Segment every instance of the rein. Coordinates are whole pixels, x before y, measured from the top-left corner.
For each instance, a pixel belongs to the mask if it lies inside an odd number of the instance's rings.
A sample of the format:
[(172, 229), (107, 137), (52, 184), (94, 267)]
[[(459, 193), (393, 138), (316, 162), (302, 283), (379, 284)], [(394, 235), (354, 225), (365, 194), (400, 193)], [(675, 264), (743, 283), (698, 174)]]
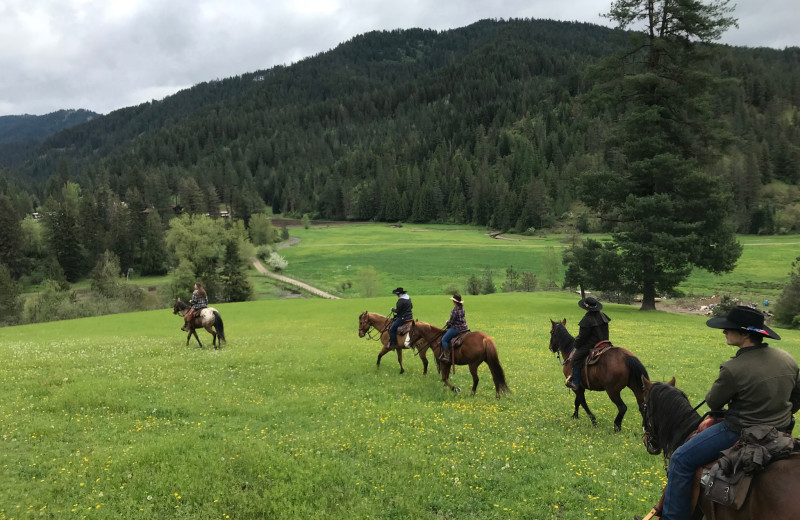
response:
[[(387, 320), (383, 329), (378, 329), (378, 328), (367, 315), (367, 319), (369, 324), (370, 325), (365, 334), (368, 339), (371, 340), (379, 341), (382, 334), (389, 329), (391, 321), (390, 316)], [(378, 332), (377, 337), (373, 337), (373, 329)]]
[[(551, 344), (554, 339), (562, 345), (558, 345), (558, 351), (554, 351), (558, 362), (563, 367), (565, 363), (566, 359), (573, 349), (568, 349), (567, 342), (561, 342), (561, 338), (566, 339), (565, 334), (569, 337), (569, 334), (565, 327), (562, 326), (553, 331), (559, 333), (560, 338), (553, 338), (551, 333)], [(570, 344), (575, 340), (570, 336), (571, 339)], [(562, 350), (566, 352), (563, 353), (563, 362), (562, 359)], [(561, 332), (563, 329), (563, 333)]]

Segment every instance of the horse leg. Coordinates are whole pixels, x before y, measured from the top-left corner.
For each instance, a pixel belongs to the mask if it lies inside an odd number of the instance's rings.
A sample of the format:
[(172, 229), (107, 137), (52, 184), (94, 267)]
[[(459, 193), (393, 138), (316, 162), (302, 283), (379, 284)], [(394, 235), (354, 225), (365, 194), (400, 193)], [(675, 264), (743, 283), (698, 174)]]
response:
[(419, 353), (419, 355), (423, 364), (423, 375), (427, 375), (428, 365), (428, 361), (424, 351), (423, 351)]
[[(199, 340), (199, 336), (197, 334), (196, 329), (192, 328), (190, 329), (191, 331), (190, 336), (193, 334), (199, 345), (199, 348), (203, 348), (202, 342)], [(187, 341), (187, 346), (188, 344), (188, 339)]]
[(396, 348), (398, 362), (400, 365), (401, 371), (400, 369), (400, 374), (403, 374), (405, 370), (403, 365), (402, 358), (402, 348), (399, 344)]
[[(472, 393), (473, 397), (475, 395), (479, 380), (478, 373), (478, 367), (480, 362), (476, 363), (469, 364), (469, 370), (473, 380)], [(499, 392), (497, 392), (497, 397), (499, 397)]]
[(376, 367), (379, 368), (380, 366), (381, 358), (389, 351), (386, 345), (383, 345), (381, 350), (378, 355), (377, 360)]
[(445, 386), (451, 390), (456, 393), (461, 393), (461, 389), (451, 384), (449, 380), (451, 364), (447, 363), (439, 362), (441, 367), (442, 375), (442, 380)]
[(212, 335), (212, 344), (216, 350), (217, 348), (218, 350), (217, 341), (217, 335), (216, 333), (211, 326), (207, 326), (205, 327), (206, 331)]
[(586, 401), (585, 394), (585, 388), (581, 387), (577, 393), (576, 391), (575, 404), (575, 410), (573, 415), (573, 419), (578, 419), (578, 407), (581, 405), (589, 417), (591, 421), (593, 426), (596, 427), (597, 423), (595, 415), (590, 410)]
[(617, 406), (618, 413), (614, 421), (614, 431), (618, 433), (621, 429), (621, 424), (625, 414), (627, 410), (627, 407), (621, 397), (619, 389), (607, 389), (607, 394), (612, 402)]

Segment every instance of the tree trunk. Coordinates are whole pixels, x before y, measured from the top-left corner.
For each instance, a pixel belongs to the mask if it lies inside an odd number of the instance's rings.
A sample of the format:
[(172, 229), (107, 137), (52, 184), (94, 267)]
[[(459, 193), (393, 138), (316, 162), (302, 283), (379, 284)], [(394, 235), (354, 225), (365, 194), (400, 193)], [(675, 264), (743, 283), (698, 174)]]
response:
[(643, 287), (642, 303), (640, 309), (642, 311), (647, 311), (656, 310), (655, 301), (655, 288), (653, 280), (645, 280)]

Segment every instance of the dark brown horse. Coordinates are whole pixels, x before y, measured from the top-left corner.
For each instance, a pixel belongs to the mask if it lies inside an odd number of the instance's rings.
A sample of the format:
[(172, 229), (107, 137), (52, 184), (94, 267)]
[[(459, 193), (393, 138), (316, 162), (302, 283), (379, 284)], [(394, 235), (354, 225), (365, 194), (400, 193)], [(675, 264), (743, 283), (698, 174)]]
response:
[[(600, 356), (597, 363), (584, 368), (581, 372), (582, 385), (575, 395), (573, 418), (578, 419), (579, 406), (582, 406), (590, 418), (593, 425), (597, 425), (596, 418), (588, 407), (585, 396), (585, 390), (605, 391), (611, 400), (617, 407), (618, 413), (614, 421), (614, 431), (620, 431), (623, 418), (626, 412), (627, 408), (620, 395), (623, 388), (627, 387), (631, 389), (637, 401), (641, 414), (643, 399), (642, 376), (648, 377), (646, 369), (637, 357), (628, 350), (618, 347), (612, 347)], [(549, 349), (564, 358), (563, 372), (566, 377), (570, 377), (572, 373), (572, 364), (569, 357), (574, 348), (574, 338), (566, 329), (566, 319), (560, 322), (551, 320), (551, 325)]]
[[(454, 350), (452, 354), (456, 365), (468, 365), (473, 381), (472, 392), (474, 396), (479, 380), (477, 370), (481, 363), (486, 362), (489, 367), (495, 385), (496, 397), (500, 398), (503, 393), (511, 391), (507, 385), (503, 369), (499, 361), (496, 345), (490, 336), (480, 331), (475, 331), (467, 333), (460, 347)], [(439, 365), (443, 383), (454, 392), (461, 393), (460, 388), (453, 386), (449, 380), (451, 368), (451, 364), (439, 360), (442, 354), (441, 339), (445, 330), (419, 321), (415, 328), (415, 332), (425, 344), (419, 349), (422, 353), (428, 346), (432, 349)]]
[[(188, 325), (187, 346), (193, 334), (201, 349), (203, 346), (196, 332), (196, 328), (203, 328), (213, 336), (212, 344), (216, 349), (221, 348), (221, 344), (226, 341), (223, 322), (221, 316), (217, 310), (212, 307), (207, 307), (196, 313)], [(173, 314), (180, 314), (182, 318), (191, 308), (188, 304), (182, 301), (179, 298), (174, 301)], [(216, 341), (219, 337), (219, 342)]]
[[(725, 520), (800, 519), (800, 495), (797, 491), (800, 487), (800, 457), (793, 457), (772, 462), (764, 470), (753, 477), (746, 499), (739, 510), (713, 503), (702, 491), (691, 519), (710, 518)], [(643, 440), (649, 453), (658, 454), (663, 451), (665, 459), (669, 458), (679, 446), (683, 444), (701, 422), (701, 418), (682, 391), (675, 387), (675, 378), (668, 383), (652, 383), (645, 378), (643, 382), (645, 411)]]
[[(366, 337), (380, 342), (382, 347), (377, 358), (377, 366), (380, 366), (381, 359), (386, 353), (390, 352), (389, 347), (389, 329), (394, 319), (366, 311), (359, 316), (359, 337)], [(401, 368), (400, 373), (403, 374), (405, 372), (402, 360), (402, 353), (403, 349), (414, 349), (415, 343), (409, 335), (405, 335), (397, 334), (398, 348), (395, 349), (397, 354), (398, 362)], [(423, 364), (423, 375), (427, 375), (428, 361), (424, 352), (418, 352)], [(374, 328), (377, 332), (377, 336), (373, 336), (370, 331)], [(415, 326), (422, 322), (416, 321)]]

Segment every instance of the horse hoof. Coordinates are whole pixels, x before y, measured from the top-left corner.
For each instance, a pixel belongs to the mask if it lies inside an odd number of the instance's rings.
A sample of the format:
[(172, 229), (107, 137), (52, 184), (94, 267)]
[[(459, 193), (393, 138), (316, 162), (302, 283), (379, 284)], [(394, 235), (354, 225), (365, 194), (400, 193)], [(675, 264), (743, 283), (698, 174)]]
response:
[(459, 387), (455, 387), (453, 390), (455, 393), (460, 394), (462, 391)]

